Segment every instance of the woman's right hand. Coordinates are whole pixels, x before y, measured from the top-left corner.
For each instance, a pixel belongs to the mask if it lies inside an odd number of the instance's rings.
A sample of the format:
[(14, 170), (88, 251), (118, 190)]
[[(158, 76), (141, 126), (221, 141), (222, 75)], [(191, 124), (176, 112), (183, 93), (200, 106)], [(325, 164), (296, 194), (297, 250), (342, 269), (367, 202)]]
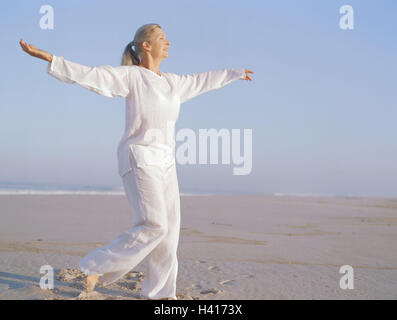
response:
[(49, 62), (52, 62), (52, 58), (53, 58), (52, 54), (49, 53), (43, 50), (36, 48), (33, 44), (29, 44), (29, 46), (22, 38), (19, 42), (23, 50), (29, 54), (29, 55), (45, 60)]

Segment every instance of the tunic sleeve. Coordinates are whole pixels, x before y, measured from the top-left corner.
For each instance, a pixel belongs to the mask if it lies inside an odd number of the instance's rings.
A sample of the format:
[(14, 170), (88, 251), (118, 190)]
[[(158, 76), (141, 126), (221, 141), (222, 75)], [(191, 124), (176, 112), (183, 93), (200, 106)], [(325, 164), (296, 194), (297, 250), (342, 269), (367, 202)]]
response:
[(113, 97), (117, 96), (124, 97), (128, 96), (130, 90), (129, 87), (129, 68), (126, 66), (113, 67), (109, 65), (95, 66), (94, 67), (82, 65), (65, 59), (61, 56), (53, 56), (52, 62), (48, 62), (47, 73), (64, 82), (69, 83), (76, 83), (85, 88), (98, 94), (108, 97)]
[(203, 93), (220, 88), (235, 81), (239, 79), (245, 79), (246, 73), (244, 68), (239, 68), (237, 69), (226, 69), (204, 72), (195, 74), (185, 75), (175, 75), (177, 91), (179, 94), (182, 103), (187, 101)]

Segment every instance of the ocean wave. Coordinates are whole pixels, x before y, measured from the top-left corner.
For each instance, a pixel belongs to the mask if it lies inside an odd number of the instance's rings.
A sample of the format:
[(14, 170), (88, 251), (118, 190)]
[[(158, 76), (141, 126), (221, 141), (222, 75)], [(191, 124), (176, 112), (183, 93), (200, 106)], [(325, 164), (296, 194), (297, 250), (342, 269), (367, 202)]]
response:
[[(67, 190), (46, 190), (24, 189), (0, 189), (0, 195), (59, 195), (114, 195), (116, 196), (125, 195), (125, 192), (122, 190)], [(180, 196), (209, 196), (214, 194), (204, 194), (184, 193), (180, 193)]]

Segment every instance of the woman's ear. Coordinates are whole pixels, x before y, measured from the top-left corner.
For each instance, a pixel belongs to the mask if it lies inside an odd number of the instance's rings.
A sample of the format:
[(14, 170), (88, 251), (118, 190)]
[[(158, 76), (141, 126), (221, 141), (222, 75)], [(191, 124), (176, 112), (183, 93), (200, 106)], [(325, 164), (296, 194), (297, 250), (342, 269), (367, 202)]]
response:
[(149, 51), (150, 51), (151, 46), (149, 42), (146, 41), (145, 40), (142, 44), (143, 49)]

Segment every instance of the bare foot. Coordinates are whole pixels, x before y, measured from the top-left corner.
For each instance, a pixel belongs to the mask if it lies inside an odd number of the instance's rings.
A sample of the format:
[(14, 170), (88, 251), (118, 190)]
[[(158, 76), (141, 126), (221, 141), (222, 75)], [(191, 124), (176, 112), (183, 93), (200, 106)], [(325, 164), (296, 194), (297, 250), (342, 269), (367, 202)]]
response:
[(94, 289), (99, 277), (98, 275), (90, 275), (92, 276), (87, 276), (85, 281), (86, 287), (86, 291), (88, 292), (92, 292)]

